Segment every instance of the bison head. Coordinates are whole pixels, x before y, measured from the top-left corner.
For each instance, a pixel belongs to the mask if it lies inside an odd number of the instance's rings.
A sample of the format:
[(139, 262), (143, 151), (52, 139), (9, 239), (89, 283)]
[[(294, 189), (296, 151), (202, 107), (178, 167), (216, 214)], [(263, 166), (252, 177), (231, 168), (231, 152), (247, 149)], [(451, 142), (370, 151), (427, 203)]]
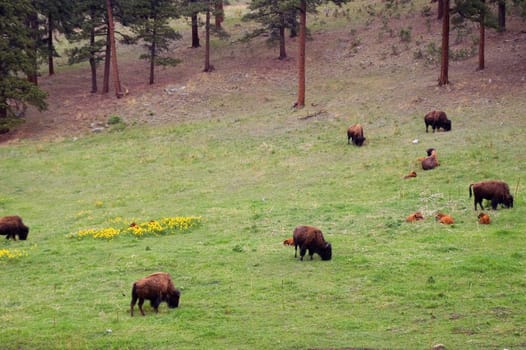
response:
[(446, 120), (445, 122), (444, 120), (443, 127), (445, 131), (450, 131), (451, 129), (451, 120)]
[(23, 226), (18, 233), (19, 239), (22, 240), (26, 240), (28, 235), (29, 229), (28, 227), (24, 226)]
[(321, 251), (318, 252), (322, 260), (331, 260), (332, 256), (332, 247), (330, 243), (326, 243), (324, 247), (319, 250)]
[(504, 206), (508, 208), (513, 208), (513, 196), (511, 194), (504, 196), (503, 202)]
[(179, 304), (180, 295), (180, 291), (177, 289), (175, 289), (167, 295), (167, 301), (166, 299), (169, 308), (177, 308)]

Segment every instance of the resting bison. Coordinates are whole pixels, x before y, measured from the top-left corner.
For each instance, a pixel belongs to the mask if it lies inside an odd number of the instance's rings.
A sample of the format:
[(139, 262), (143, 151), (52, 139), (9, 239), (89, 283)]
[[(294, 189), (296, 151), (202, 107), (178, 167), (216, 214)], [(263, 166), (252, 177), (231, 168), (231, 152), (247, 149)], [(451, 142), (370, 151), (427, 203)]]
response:
[(428, 153), (428, 157), (424, 158), (421, 163), (423, 170), (431, 170), (440, 165), (438, 161), (437, 154), (435, 149), (431, 148), (426, 151)]
[(480, 213), (478, 216), (478, 220), (479, 224), (490, 224), (491, 221), (489, 215), (484, 213)]
[(417, 222), (415, 221), (423, 220), (424, 218), (421, 212), (416, 212), (411, 214), (406, 218), (406, 222)]
[(416, 172), (415, 171), (411, 171), (410, 173), (404, 176), (404, 179), (413, 178), (417, 176)]
[(348, 144), (350, 144), (351, 140), (357, 146), (362, 146), (364, 142), (366, 139), (364, 136), (363, 129), (361, 125), (359, 124), (354, 124), (349, 127), (347, 131), (348, 140)]
[(18, 216), (5, 216), (0, 218), (0, 235), (6, 235), (6, 239), (13, 238), (15, 241), (17, 234), (20, 240), (26, 240), (28, 235), (29, 229), (22, 221), (22, 218)]
[(436, 220), (443, 224), (454, 224), (454, 219), (450, 216), (442, 213), (438, 213), (435, 218), (436, 218)]
[(448, 119), (446, 113), (442, 111), (431, 111), (425, 115), (424, 119), (426, 127), (426, 134), (428, 131), (428, 127), (431, 126), (433, 131), (434, 132), (440, 128), (442, 128), (446, 131), (450, 131), (451, 129), (451, 120)]
[(133, 316), (135, 303), (139, 300), (138, 305), (140, 312), (144, 317), (145, 314), (142, 308), (145, 299), (150, 300), (150, 304), (157, 314), (158, 308), (161, 302), (167, 302), (169, 308), (175, 308), (179, 306), (180, 291), (174, 287), (171, 277), (168, 273), (162, 272), (157, 272), (139, 280), (134, 283), (132, 289), (132, 297), (130, 307), (131, 316)]
[(474, 198), (474, 206), (477, 211), (477, 202), (482, 210), (484, 210), (482, 203), (483, 199), (491, 200), (491, 205), (493, 210), (497, 209), (498, 204), (502, 204), (508, 208), (513, 208), (513, 197), (510, 192), (509, 187), (505, 182), (494, 180), (487, 181), (483, 181), (475, 183), (469, 184), (469, 197), (471, 198), (473, 192)]
[(300, 248), (300, 260), (303, 260), (305, 254), (308, 249), (311, 260), (313, 259), (313, 254), (316, 253), (320, 256), (322, 260), (331, 260), (332, 256), (332, 248), (331, 244), (325, 241), (321, 230), (315, 227), (309, 226), (299, 226), (294, 229), (293, 233), (293, 237), (295, 249), (295, 257), (297, 257), (297, 251), (298, 245)]

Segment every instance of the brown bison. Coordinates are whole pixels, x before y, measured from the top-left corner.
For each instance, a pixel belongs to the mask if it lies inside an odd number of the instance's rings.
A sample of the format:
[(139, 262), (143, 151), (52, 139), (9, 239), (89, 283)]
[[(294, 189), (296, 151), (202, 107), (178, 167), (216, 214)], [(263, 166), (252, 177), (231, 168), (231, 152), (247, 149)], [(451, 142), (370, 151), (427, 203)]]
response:
[(419, 221), (424, 219), (424, 218), (421, 212), (416, 212), (411, 214), (406, 218), (406, 222), (414, 222)]
[(361, 125), (359, 124), (350, 125), (347, 131), (348, 140), (348, 144), (350, 144), (351, 140), (357, 146), (362, 146), (364, 142), (366, 139), (364, 136), (363, 129)]
[(426, 127), (426, 134), (428, 131), (428, 127), (431, 126), (433, 131), (438, 130), (442, 128), (446, 131), (451, 131), (451, 120), (448, 119), (446, 113), (442, 111), (431, 111), (425, 115), (424, 119)]
[(436, 220), (443, 224), (449, 224), (447, 225), (454, 224), (454, 219), (450, 216), (442, 213), (438, 213), (435, 218), (436, 218)]
[(490, 224), (491, 221), (489, 215), (485, 213), (480, 213), (478, 216), (478, 220), (479, 224)]
[(285, 245), (290, 245), (290, 246), (294, 245), (294, 241), (293, 238), (288, 238), (284, 240), (283, 243)]
[(474, 198), (474, 206), (476, 211), (478, 203), (482, 211), (484, 208), (482, 204), (482, 200), (486, 199), (491, 201), (491, 205), (493, 210), (497, 209), (498, 204), (501, 204), (508, 208), (513, 208), (513, 197), (510, 192), (509, 187), (506, 183), (501, 181), (495, 180), (491, 180), (487, 181), (484, 181), (473, 183), (469, 185), (469, 197), (471, 198), (473, 192)]
[(413, 178), (417, 176), (416, 172), (415, 171), (411, 171), (410, 173), (404, 176), (404, 179)]
[(435, 149), (431, 148), (426, 151), (428, 153), (428, 157), (424, 158), (421, 163), (423, 171), (424, 170), (431, 170), (440, 165), (439, 160), (438, 162), (437, 154)]
[(5, 216), (0, 218), (0, 235), (6, 235), (6, 239), (13, 238), (13, 240), (16, 240), (16, 236), (18, 236), (20, 240), (26, 240), (29, 232), (29, 227), (25, 226), (20, 216)]
[(293, 233), (293, 237), (295, 249), (295, 257), (297, 257), (297, 251), (298, 245), (300, 248), (300, 260), (303, 260), (305, 254), (308, 249), (311, 260), (313, 259), (313, 254), (316, 253), (320, 256), (322, 260), (331, 260), (332, 256), (332, 248), (331, 244), (324, 240), (323, 234), (321, 230), (315, 227), (309, 226), (299, 226), (294, 229)]
[(135, 303), (139, 300), (138, 305), (140, 311), (143, 316), (145, 315), (142, 306), (145, 299), (150, 300), (150, 304), (156, 313), (158, 312), (158, 307), (161, 302), (167, 302), (169, 308), (175, 308), (179, 306), (180, 291), (174, 287), (171, 277), (168, 273), (162, 272), (158, 272), (152, 274), (137, 281), (133, 284), (132, 291), (132, 297), (130, 307), (131, 316), (133, 316)]

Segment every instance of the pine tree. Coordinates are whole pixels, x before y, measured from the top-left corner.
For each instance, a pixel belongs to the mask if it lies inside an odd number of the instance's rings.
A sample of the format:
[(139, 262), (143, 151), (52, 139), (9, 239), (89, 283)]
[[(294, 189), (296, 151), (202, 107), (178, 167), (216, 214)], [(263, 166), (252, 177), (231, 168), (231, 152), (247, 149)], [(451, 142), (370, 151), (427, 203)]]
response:
[(45, 101), (47, 94), (25, 78), (24, 75), (30, 75), (35, 73), (35, 62), (34, 49), (36, 45), (34, 36), (27, 24), (27, 19), (37, 11), (29, 0), (0, 0), (0, 42), (0, 118), (5, 118), (11, 116), (16, 116), (18, 112), (15, 106), (33, 105), (39, 110), (44, 110), (47, 106)]

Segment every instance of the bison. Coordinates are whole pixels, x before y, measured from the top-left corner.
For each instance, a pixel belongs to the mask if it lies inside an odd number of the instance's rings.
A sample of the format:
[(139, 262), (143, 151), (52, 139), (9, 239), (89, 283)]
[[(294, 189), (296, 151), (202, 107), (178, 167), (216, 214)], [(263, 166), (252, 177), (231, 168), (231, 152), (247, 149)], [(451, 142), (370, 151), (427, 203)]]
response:
[(283, 241), (283, 245), (290, 245), (290, 246), (294, 245), (294, 241), (293, 238), (288, 238)]
[(470, 184), (469, 187), (469, 195), (470, 199), (474, 194), (474, 206), (476, 211), (478, 203), (482, 211), (484, 208), (482, 204), (482, 200), (486, 199), (491, 201), (491, 205), (493, 210), (497, 209), (498, 204), (501, 204), (508, 208), (513, 208), (513, 197), (510, 192), (508, 184), (502, 181), (495, 180), (491, 180), (487, 181), (482, 181)]
[(0, 235), (6, 235), (6, 239), (13, 238), (15, 241), (17, 235), (20, 240), (26, 240), (29, 232), (29, 228), (24, 224), (21, 217), (16, 215), (14, 216), (8, 216), (0, 217)]
[(179, 306), (180, 291), (174, 287), (171, 277), (168, 273), (162, 272), (156, 272), (135, 282), (132, 287), (132, 297), (130, 307), (131, 316), (133, 316), (135, 303), (139, 300), (138, 305), (140, 311), (143, 316), (145, 315), (142, 306), (145, 299), (150, 300), (150, 304), (156, 313), (158, 312), (158, 307), (161, 302), (167, 302), (169, 308), (175, 308)]
[(426, 151), (428, 153), (428, 157), (424, 158), (421, 163), (423, 171), (424, 170), (431, 170), (440, 165), (438, 161), (437, 154), (435, 149), (431, 148)]
[(416, 212), (411, 214), (406, 218), (406, 222), (417, 222), (415, 221), (423, 220), (424, 218), (421, 212)]
[(357, 146), (362, 146), (364, 142), (366, 139), (364, 136), (363, 129), (361, 125), (362, 124), (356, 124), (349, 126), (349, 127), (347, 131), (348, 141), (349, 145), (351, 141)]
[(306, 252), (308, 249), (311, 260), (313, 259), (313, 254), (316, 253), (320, 256), (322, 260), (331, 260), (332, 256), (332, 245), (324, 239), (322, 231), (318, 228), (310, 226), (297, 226), (293, 232), (293, 236), (295, 251), (294, 257), (297, 257), (297, 248), (300, 247), (300, 260), (303, 260)]
[(431, 111), (425, 115), (424, 119), (426, 127), (426, 134), (428, 131), (428, 127), (431, 126), (433, 131), (438, 130), (442, 128), (446, 131), (451, 131), (451, 120), (448, 119), (446, 113), (442, 111)]
[(481, 212), (478, 216), (478, 223), (481, 224), (490, 224), (491, 221), (489, 215)]
[(436, 220), (443, 224), (454, 224), (454, 219), (450, 216), (442, 213), (438, 213), (435, 218), (436, 218)]
[(417, 176), (416, 172), (415, 171), (411, 171), (410, 173), (404, 176), (404, 179), (413, 178)]

